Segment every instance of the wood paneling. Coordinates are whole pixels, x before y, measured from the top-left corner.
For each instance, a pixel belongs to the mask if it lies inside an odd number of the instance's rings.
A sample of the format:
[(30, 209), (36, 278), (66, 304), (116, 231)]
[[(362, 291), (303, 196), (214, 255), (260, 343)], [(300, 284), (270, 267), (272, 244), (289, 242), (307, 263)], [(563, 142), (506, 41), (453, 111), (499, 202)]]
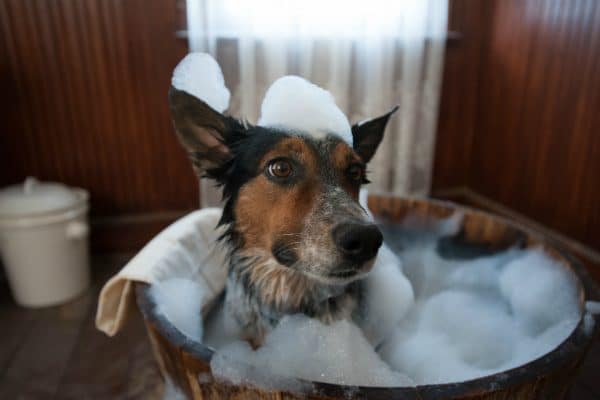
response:
[[(177, 214), (197, 206), (197, 186), (189, 164), (172, 133), (166, 102), (166, 93), (172, 68), (186, 52), (185, 41), (174, 38), (174, 32), (181, 27), (181, 0), (0, 0), (0, 186), (18, 182), (29, 174), (91, 189), (93, 217), (115, 217), (162, 212)], [(451, 0), (450, 29), (462, 33), (462, 39), (449, 44), (446, 58), (434, 174), (434, 190), (464, 185), (583, 242), (600, 249), (600, 4), (594, 0), (488, 0)], [(144, 242), (169, 221), (138, 223), (129, 242), (112, 234), (120, 231), (101, 224), (96, 236), (101, 249), (126, 249)]]
[[(481, 2), (454, 0), (451, 20), (459, 21), (465, 30), (462, 48), (449, 48), (444, 81), (434, 183), (435, 189), (456, 185), (464, 185), (515, 210), (598, 249), (600, 244), (600, 3), (595, 0), (500, 0)], [(479, 6), (489, 18), (482, 20), (476, 10)]]
[(93, 218), (91, 225), (91, 247), (93, 252), (100, 253), (104, 252), (129, 253), (134, 250), (140, 249), (153, 237), (177, 219), (183, 217), (188, 211), (177, 211), (173, 212), (153, 212), (146, 214), (138, 214), (127, 216), (122, 216), (102, 218)]
[(173, 135), (166, 98), (171, 72), (176, 63), (187, 51), (185, 41), (175, 38), (177, 13), (175, 0), (0, 0), (0, 160), (0, 186), (19, 182), (28, 175), (87, 188), (91, 191), (92, 216), (111, 216), (164, 211), (187, 210), (197, 207), (198, 190), (190, 165)]
[(460, 33), (460, 39), (449, 41), (445, 54), (443, 78), (434, 164), (433, 189), (447, 188), (466, 185), (468, 178), (472, 139), (476, 126), (478, 100), (477, 96), (485, 39), (482, 37), (486, 35), (492, 17), (490, 3), (486, 1), (458, 0), (449, 0), (448, 30)]

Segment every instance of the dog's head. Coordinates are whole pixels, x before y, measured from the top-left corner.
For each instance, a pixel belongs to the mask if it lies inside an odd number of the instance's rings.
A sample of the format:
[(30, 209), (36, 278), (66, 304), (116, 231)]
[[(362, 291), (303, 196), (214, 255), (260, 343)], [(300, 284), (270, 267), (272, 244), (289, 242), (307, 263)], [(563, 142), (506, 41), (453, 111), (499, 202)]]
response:
[(213, 179), (222, 186), (226, 203), (221, 223), (230, 225), (225, 237), (233, 244), (236, 252), (248, 259), (257, 258), (299, 271), (320, 282), (342, 284), (363, 277), (371, 268), (378, 250), (382, 243), (382, 235), (358, 203), (360, 185), (367, 182), (365, 168), (382, 139), (386, 123), (395, 109), (381, 117), (352, 126), (353, 146), (348, 144), (334, 134), (316, 137), (310, 133), (247, 125), (214, 110), (204, 102), (185, 92), (171, 87), (169, 98), (175, 128), (181, 142), (188, 152), (197, 173)]

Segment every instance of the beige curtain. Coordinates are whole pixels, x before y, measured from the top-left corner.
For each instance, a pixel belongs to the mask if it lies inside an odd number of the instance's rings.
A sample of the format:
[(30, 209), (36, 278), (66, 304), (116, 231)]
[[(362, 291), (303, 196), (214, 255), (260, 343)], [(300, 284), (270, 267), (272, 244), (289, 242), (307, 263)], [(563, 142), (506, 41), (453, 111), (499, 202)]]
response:
[[(255, 123), (266, 88), (278, 77), (289, 74), (300, 75), (330, 91), (335, 97), (338, 105), (353, 123), (383, 114), (397, 104), (401, 109), (391, 121), (380, 149), (370, 165), (370, 191), (403, 194), (427, 195), (430, 188), (434, 146), (447, 26), (447, 0), (411, 0), (390, 2), (382, 0), (305, 0), (301, 1), (269, 0), (238, 1), (234, 0), (187, 0), (189, 50), (209, 52), (219, 61), (233, 96), (228, 113)], [(216, 204), (218, 195), (210, 183), (202, 182), (203, 206)]]

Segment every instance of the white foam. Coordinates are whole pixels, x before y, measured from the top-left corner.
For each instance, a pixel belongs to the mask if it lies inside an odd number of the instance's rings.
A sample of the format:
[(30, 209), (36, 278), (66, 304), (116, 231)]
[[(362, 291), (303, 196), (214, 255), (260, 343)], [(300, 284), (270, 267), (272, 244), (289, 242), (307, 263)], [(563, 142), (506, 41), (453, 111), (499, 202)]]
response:
[(189, 279), (177, 278), (172, 278), (153, 284), (150, 288), (150, 295), (153, 299), (156, 305), (155, 312), (164, 316), (182, 333), (192, 340), (197, 341), (202, 341), (203, 331), (203, 324), (201, 312), (204, 298), (209, 291), (208, 287)]
[(264, 345), (254, 351), (244, 342), (238, 341), (219, 349), (211, 361), (211, 368), (216, 378), (238, 384), (251, 384), (269, 388), (282, 387), (288, 388), (290, 383), (297, 385), (301, 383), (294, 378), (347, 385), (382, 386), (403, 386), (413, 384), (406, 376), (390, 369), (373, 350), (371, 345), (356, 325), (346, 320), (337, 321), (328, 325), (302, 315), (285, 316), (276, 328), (267, 335)]
[(170, 378), (165, 377), (165, 382), (163, 396), (163, 400), (186, 400), (187, 397), (178, 387), (174, 385)]
[[(337, 106), (334, 98), (330, 92), (298, 76), (284, 76), (273, 82), (266, 93), (261, 106), (261, 116), (257, 125), (269, 127), (282, 127), (320, 139), (329, 134), (337, 135), (351, 146), (353, 142), (350, 124), (346, 116)], [(218, 112), (222, 112), (229, 107), (230, 93), (226, 87), (221, 69), (213, 57), (205, 53), (189, 53), (176, 67), (173, 72), (171, 83), (176, 89), (184, 91), (205, 102)]]
[(587, 335), (591, 335), (595, 329), (596, 321), (594, 317), (590, 312), (586, 312), (583, 319), (584, 325), (583, 324), (584, 331)]
[(416, 384), (446, 382), (456, 382), (481, 376), (481, 371), (463, 361), (460, 356), (459, 351), (446, 336), (440, 333), (423, 332), (418, 335), (412, 335), (402, 340), (396, 338), (397, 342), (391, 348), (385, 347), (387, 360), (392, 367), (402, 371), (406, 371), (411, 374), (411, 378), (415, 380)]
[(203, 101), (216, 111), (222, 112), (228, 108), (229, 104), (230, 94), (229, 90), (225, 86), (223, 74), (218, 64), (213, 57), (205, 53), (190, 53), (182, 59), (176, 67), (173, 72), (171, 83), (176, 89), (184, 91)]
[(414, 304), (414, 294), (412, 286), (402, 271), (402, 261), (384, 244), (379, 251), (376, 262), (365, 282), (365, 307), (362, 318), (359, 324), (365, 335), (374, 346), (378, 345), (381, 341), (389, 336), (397, 324)]
[(235, 321), (232, 315), (224, 311), (224, 301), (221, 301), (219, 304), (215, 305), (205, 320), (205, 328), (203, 340), (204, 343), (214, 349), (220, 348), (239, 339), (242, 335), (240, 331), (240, 326)]
[[(560, 345), (574, 330), (578, 323), (578, 317), (572, 316), (564, 316), (565, 319), (549, 327), (539, 334), (531, 336), (524, 332), (520, 332), (520, 336), (514, 345), (513, 357), (503, 365), (495, 370), (489, 372), (497, 372), (517, 367), (539, 358), (550, 352)], [(518, 326), (514, 329), (518, 331)]]
[(449, 382), (478, 377), (486, 374), (487, 370), (501, 365), (510, 359), (512, 351), (512, 344), (517, 337), (509, 330), (512, 325), (508, 314), (498, 303), (484, 301), (473, 294), (454, 290), (446, 290), (420, 302), (414, 312), (413, 319), (396, 330), (395, 335), (380, 352), (393, 367), (408, 374), (420, 384)]
[(351, 127), (346, 116), (337, 106), (331, 93), (317, 86), (298, 76), (285, 76), (275, 81), (267, 91), (261, 107), (261, 116), (257, 125), (276, 127), (283, 127), (305, 133), (320, 139), (329, 134), (334, 134), (338, 136), (351, 146), (353, 142)]
[(500, 288), (504, 296), (508, 301), (516, 318), (523, 324), (524, 328), (535, 334), (542, 332), (550, 326), (561, 321), (566, 316), (578, 314), (579, 306), (577, 300), (576, 286), (572, 281), (572, 276), (559, 263), (548, 256), (540, 248), (529, 252), (507, 264), (504, 268), (499, 280)]
[(401, 321), (393, 335), (378, 352), (394, 368), (411, 377), (418, 384), (430, 384), (456, 382), (489, 375), (522, 365), (551, 351), (569, 336), (578, 323), (580, 313), (577, 294), (572, 277), (562, 265), (544, 253), (542, 249), (524, 250), (511, 249), (495, 255), (464, 261), (442, 259), (436, 252), (435, 241), (412, 242), (410, 247), (400, 253), (408, 277), (415, 286), (417, 296), (415, 304), (405, 319)]

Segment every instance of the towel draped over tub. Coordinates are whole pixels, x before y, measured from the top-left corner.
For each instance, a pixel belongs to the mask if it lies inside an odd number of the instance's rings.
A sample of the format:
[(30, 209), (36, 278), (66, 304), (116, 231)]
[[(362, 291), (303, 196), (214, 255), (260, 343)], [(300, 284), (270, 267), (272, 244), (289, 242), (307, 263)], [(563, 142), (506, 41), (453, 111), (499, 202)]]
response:
[(218, 208), (206, 208), (191, 213), (172, 224), (154, 238), (134, 257), (126, 265), (122, 270), (105, 284), (100, 293), (96, 318), (97, 328), (112, 337), (123, 327), (134, 299), (134, 282), (142, 282), (151, 284), (166, 278), (181, 278), (192, 279), (209, 288), (209, 293), (203, 298), (204, 304), (210, 304), (224, 289), (227, 276), (226, 249), (216, 241), (222, 229), (215, 229), (221, 216), (222, 210)]
[[(217, 239), (224, 231), (224, 227), (216, 227), (223, 211), (218, 208), (206, 208), (191, 213), (170, 225), (153, 239), (115, 276), (106, 283), (100, 294), (96, 320), (96, 327), (110, 336), (115, 335), (123, 326), (134, 299), (134, 282), (155, 283), (159, 281), (174, 278), (189, 279), (208, 289), (202, 300), (201, 308), (205, 312), (225, 289), (228, 271), (227, 258), (227, 250)], [(378, 345), (389, 335), (393, 328), (408, 311), (414, 302), (414, 293), (411, 284), (403, 273), (401, 260), (384, 244), (380, 249), (373, 268), (364, 282), (365, 300), (362, 305), (362, 317), (356, 321), (369, 341), (374, 345)], [(360, 194), (360, 203), (372, 220), (367, 204), (367, 191), (363, 189)]]

